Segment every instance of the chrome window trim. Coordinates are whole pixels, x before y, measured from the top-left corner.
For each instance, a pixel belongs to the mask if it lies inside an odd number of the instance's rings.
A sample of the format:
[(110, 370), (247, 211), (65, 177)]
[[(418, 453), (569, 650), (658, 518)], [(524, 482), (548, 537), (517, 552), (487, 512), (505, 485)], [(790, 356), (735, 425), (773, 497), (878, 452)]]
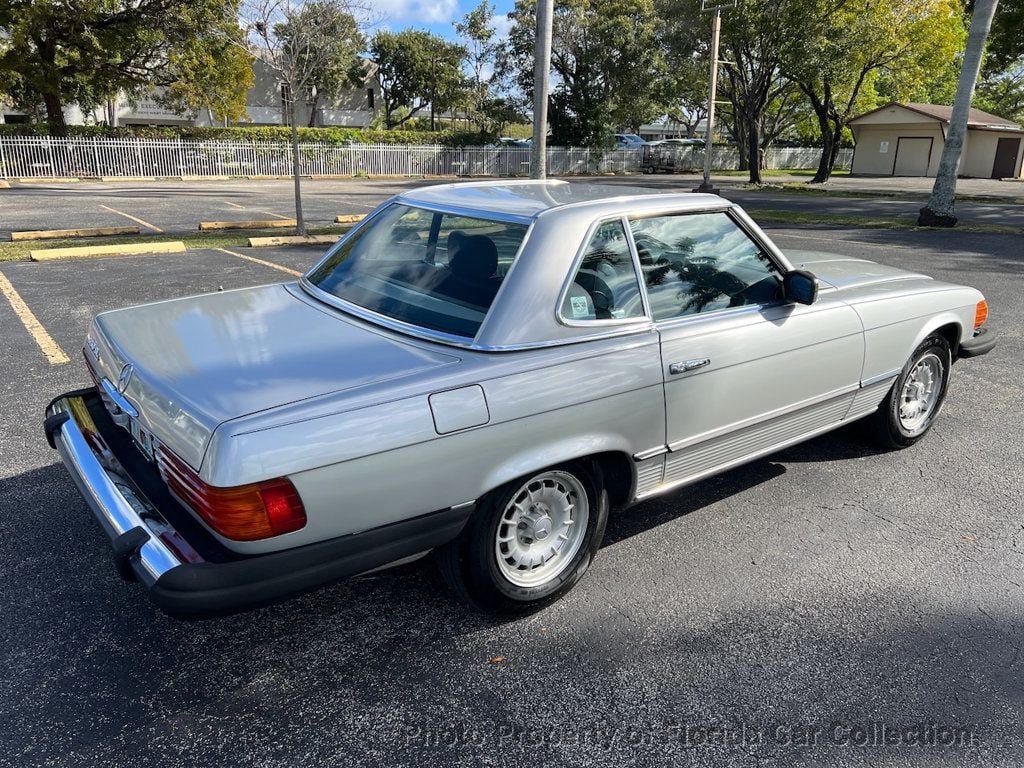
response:
[(442, 213), (470, 218), (519, 224), (529, 227), (533, 222), (536, 216), (528, 216), (485, 210), (463, 206), (415, 201), (402, 194), (392, 199), (392, 203), (436, 213)]
[(304, 291), (315, 299), (353, 316), (382, 327), (417, 338), (463, 348), (473, 348), (473, 338), (460, 336), (430, 329), (403, 322), (352, 303), (320, 288), (303, 276), (299, 279), (298, 284)]
[[(627, 217), (623, 213), (596, 218), (589, 227), (575, 255), (558, 296), (555, 311), (555, 319), (562, 326), (573, 328), (616, 327), (634, 324), (644, 321), (651, 321), (648, 304), (635, 247), (629, 234)], [(601, 226), (616, 220), (620, 223), (630, 255), (641, 299), (642, 315), (625, 318), (607, 318), (588, 320), (574, 320), (563, 316), (562, 311), (563, 305), (591, 241), (594, 235)]]

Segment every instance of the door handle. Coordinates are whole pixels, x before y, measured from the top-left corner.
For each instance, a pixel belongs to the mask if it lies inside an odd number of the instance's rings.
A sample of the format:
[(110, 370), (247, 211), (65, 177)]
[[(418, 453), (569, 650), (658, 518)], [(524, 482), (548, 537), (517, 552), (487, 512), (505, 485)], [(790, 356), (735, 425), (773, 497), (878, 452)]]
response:
[(669, 374), (676, 375), (698, 369), (709, 365), (711, 361), (707, 358), (702, 358), (672, 363), (669, 367)]

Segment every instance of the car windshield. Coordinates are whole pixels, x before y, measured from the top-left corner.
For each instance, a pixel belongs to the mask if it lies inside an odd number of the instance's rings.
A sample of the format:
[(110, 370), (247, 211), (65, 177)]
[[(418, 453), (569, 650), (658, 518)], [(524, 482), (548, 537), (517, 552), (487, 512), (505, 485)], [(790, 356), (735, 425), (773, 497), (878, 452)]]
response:
[(313, 285), (359, 307), (416, 326), (469, 338), (475, 337), (525, 237), (527, 225), (432, 211), (395, 203), (382, 211), (351, 237), (339, 244), (307, 277)]

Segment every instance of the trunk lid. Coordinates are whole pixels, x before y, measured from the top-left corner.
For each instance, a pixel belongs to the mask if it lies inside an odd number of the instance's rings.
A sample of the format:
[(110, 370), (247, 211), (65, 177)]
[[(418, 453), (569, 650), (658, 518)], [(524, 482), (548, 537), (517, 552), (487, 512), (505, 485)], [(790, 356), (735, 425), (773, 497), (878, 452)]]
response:
[(103, 313), (95, 319), (86, 353), (99, 374), (117, 385), (125, 365), (133, 367), (123, 394), (139, 410), (139, 421), (161, 442), (198, 471), (210, 436), (221, 422), (307, 399), (394, 380), (458, 362), (459, 358), (385, 332), (316, 302), (292, 286), (272, 285), (172, 300)]

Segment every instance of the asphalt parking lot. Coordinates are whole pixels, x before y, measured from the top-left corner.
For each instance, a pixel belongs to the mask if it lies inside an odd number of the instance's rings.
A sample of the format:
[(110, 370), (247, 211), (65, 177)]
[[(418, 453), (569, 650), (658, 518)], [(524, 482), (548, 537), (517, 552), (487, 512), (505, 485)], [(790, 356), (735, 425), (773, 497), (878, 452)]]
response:
[[(10, 238), (11, 231), (89, 227), (138, 226), (142, 235), (178, 235), (196, 232), (201, 221), (281, 220), (294, 217), (293, 185), (287, 180), (238, 180), (223, 181), (95, 182), (23, 184), (9, 190), (0, 190), (0, 241)], [(747, 190), (741, 177), (715, 178), (724, 196), (752, 210), (767, 210), (897, 219), (913, 223), (926, 196), (921, 190), (920, 179), (898, 179), (899, 189), (891, 179), (869, 180), (838, 177), (826, 187), (838, 196), (799, 194), (779, 189)], [(365, 214), (388, 197), (411, 187), (442, 183), (447, 180), (395, 179), (306, 180), (303, 184), (303, 209), (309, 227), (330, 225), (338, 214)], [(1024, 184), (983, 180), (961, 180), (960, 185), (985, 199), (960, 199), (956, 213), (964, 223), (1024, 227)], [(687, 192), (699, 181), (696, 177), (680, 175), (634, 176), (571, 178), (576, 184), (589, 182)], [(841, 196), (845, 193), (861, 193), (868, 188), (898, 196), (870, 198)]]
[(42, 409), (52, 396), (87, 383), (79, 351), (88, 320), (101, 310), (174, 296), (291, 279), (317, 257), (316, 249), (196, 250), (183, 254), (69, 262), (0, 264), (0, 273), (69, 363), (52, 364), (7, 293), (0, 295), (0, 387), (0, 601), (0, 764), (64, 766), (223, 765), (626, 765), (873, 766), (1020, 765), (1024, 559), (1020, 362), (1024, 357), (1024, 258), (1016, 238), (1004, 235), (802, 228), (770, 230), (783, 248), (824, 249), (870, 258), (976, 286), (986, 293), (1001, 342), (993, 355), (957, 364), (946, 409), (930, 437), (908, 452), (878, 453), (849, 428), (612, 517), (602, 551), (585, 580), (561, 602), (528, 618), (503, 622), (469, 612), (447, 595), (428, 560), (351, 580), (273, 607), (203, 623), (178, 623), (153, 610), (137, 585), (120, 582), (107, 558), (107, 543), (40, 432)]

